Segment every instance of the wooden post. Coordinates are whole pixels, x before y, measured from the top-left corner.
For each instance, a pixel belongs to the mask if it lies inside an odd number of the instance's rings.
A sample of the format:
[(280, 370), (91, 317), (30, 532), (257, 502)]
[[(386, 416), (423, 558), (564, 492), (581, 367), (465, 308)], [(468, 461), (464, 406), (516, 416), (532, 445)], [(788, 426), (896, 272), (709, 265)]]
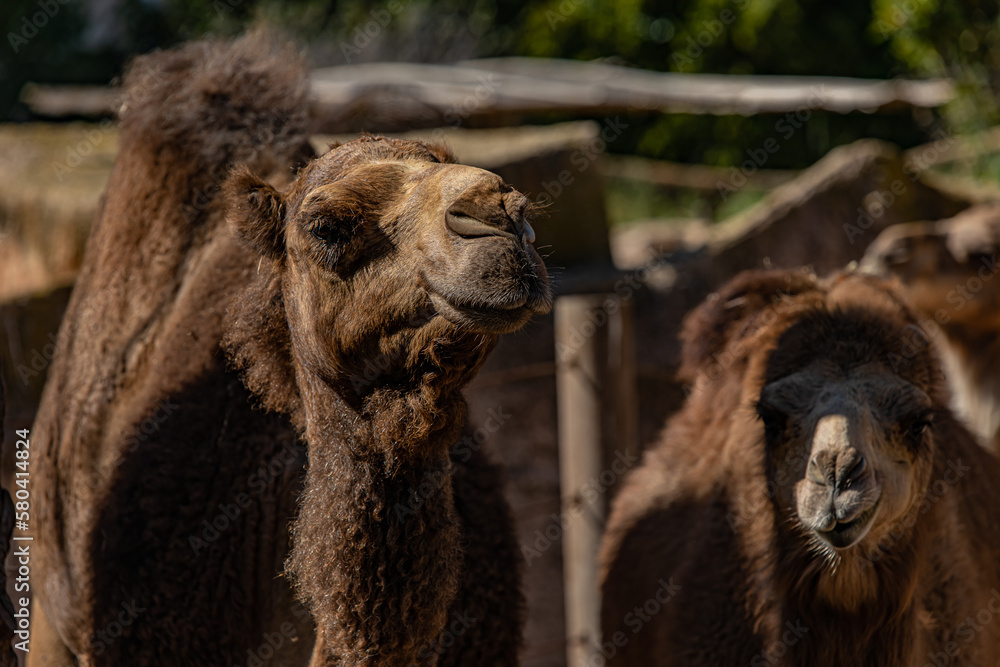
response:
[(612, 295), (573, 295), (559, 298), (555, 306), (555, 332), (560, 474), (563, 533), (562, 541), (568, 666), (576, 667), (589, 665), (600, 644), (600, 592), (598, 588), (598, 552), (606, 518), (608, 495), (620, 480), (610, 473), (608, 452), (632, 448), (635, 430), (634, 371), (630, 304)]

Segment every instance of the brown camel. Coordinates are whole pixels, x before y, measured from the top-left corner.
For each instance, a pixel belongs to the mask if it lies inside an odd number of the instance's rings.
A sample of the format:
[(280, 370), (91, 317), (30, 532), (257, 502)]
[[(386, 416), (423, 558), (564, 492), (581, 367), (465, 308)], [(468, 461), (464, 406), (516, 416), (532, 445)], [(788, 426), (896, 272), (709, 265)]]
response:
[(918, 222), (896, 225), (885, 230), (869, 248), (862, 263), (864, 269), (898, 277), (908, 298), (923, 316), (922, 327), (939, 345), (953, 396), (953, 408), (983, 440), (1000, 453), (1000, 278), (998, 274), (998, 253), (1000, 249), (1000, 203), (975, 206), (952, 218), (934, 222)]
[(233, 43), (204, 42), (137, 59), (126, 75), (120, 152), (65, 320), (35, 428), (39, 534), (35, 578), (33, 665), (408, 665), (516, 665), (522, 615), (516, 545), (496, 468), (476, 449), (454, 447), (466, 416), (461, 387), (475, 374), (500, 335), (517, 329), (552, 304), (545, 269), (532, 244), (528, 200), (489, 172), (455, 164), (447, 150), (417, 142), (364, 136), (306, 164), (287, 187), (289, 168), (307, 158), (304, 67), (292, 52), (256, 34)]
[(892, 284), (861, 274), (842, 274), (823, 281), (802, 273), (775, 271), (741, 273), (685, 320), (682, 374), (695, 385), (692, 393), (615, 500), (602, 551), (604, 653), (614, 665), (760, 666), (765, 665), (984, 666), (1000, 664), (1000, 536), (995, 529), (1000, 521), (1000, 465), (950, 413), (943, 374), (915, 314)]

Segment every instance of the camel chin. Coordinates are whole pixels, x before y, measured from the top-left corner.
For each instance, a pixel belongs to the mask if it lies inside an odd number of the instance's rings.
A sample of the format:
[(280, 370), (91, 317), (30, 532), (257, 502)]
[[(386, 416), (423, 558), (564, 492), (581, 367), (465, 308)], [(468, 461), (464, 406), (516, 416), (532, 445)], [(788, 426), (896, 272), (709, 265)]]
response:
[(870, 533), (878, 507), (878, 502), (850, 521), (842, 522), (836, 522), (833, 528), (824, 531), (817, 529), (813, 531), (821, 540), (834, 549), (847, 549), (860, 543)]

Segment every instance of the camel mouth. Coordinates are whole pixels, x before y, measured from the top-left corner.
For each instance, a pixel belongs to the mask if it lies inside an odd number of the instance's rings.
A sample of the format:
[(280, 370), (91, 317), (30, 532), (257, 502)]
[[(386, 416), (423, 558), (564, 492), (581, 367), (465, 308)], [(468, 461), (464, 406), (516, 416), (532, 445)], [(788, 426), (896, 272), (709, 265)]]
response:
[(833, 528), (827, 531), (819, 530), (814, 530), (815, 534), (828, 545), (839, 550), (846, 549), (860, 542), (870, 531), (878, 504), (878, 502), (850, 521), (844, 522), (837, 522)]
[(551, 297), (546, 289), (539, 292), (505, 304), (462, 303), (433, 291), (428, 292), (434, 306), (443, 317), (457, 326), (479, 332), (500, 334), (513, 332), (525, 325), (532, 316), (546, 314), (551, 308)]

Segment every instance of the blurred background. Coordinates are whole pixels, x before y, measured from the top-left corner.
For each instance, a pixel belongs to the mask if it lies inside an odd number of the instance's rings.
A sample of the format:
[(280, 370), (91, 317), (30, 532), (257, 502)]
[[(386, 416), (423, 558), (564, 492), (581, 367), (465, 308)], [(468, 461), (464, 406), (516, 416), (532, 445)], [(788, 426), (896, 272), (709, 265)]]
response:
[[(822, 274), (862, 261), (930, 282), (941, 277), (941, 298), (981, 270), (970, 258), (991, 256), (1000, 241), (1000, 109), (1000, 3), (977, 0), (546, 0), (5, 0), (0, 7), (0, 352), (7, 390), (7, 434), (31, 425), (93, 217), (117, 151), (115, 79), (132, 56), (208, 35), (228, 37), (265, 23), (298, 42), (312, 67), (314, 145), (317, 150), (365, 131), (403, 134), (448, 143), (461, 161), (495, 171), (548, 210), (536, 231), (559, 295), (606, 294), (579, 306), (570, 324), (549, 316), (504, 339), (468, 392), (472, 431), (497, 407), (514, 416), (484, 445), (507, 470), (507, 495), (518, 522), (529, 608), (523, 656), (525, 667), (561, 666), (592, 629), (594, 591), (573, 592), (564, 587), (564, 567), (593, 567), (593, 552), (564, 553), (563, 533), (585, 516), (595, 536), (621, 477), (609, 462), (641, 452), (690, 390), (675, 378), (680, 352), (676, 337), (683, 315), (741, 269), (804, 266)], [(557, 377), (565, 370), (555, 342), (590, 330), (573, 352), (594, 356), (600, 412), (567, 414), (557, 407)], [(559, 420), (590, 418), (606, 464), (592, 479), (560, 479)], [(973, 310), (931, 299), (924, 304), (929, 318), (939, 312), (996, 344), (1000, 322), (969, 319)], [(580, 493), (597, 479), (601, 494), (582, 515)], [(998, 280), (977, 286), (977, 297), (999, 299)], [(956, 215), (966, 242), (947, 242)], [(919, 274), (907, 251), (927, 247)], [(998, 421), (990, 417), (981, 434), (991, 438)]]

